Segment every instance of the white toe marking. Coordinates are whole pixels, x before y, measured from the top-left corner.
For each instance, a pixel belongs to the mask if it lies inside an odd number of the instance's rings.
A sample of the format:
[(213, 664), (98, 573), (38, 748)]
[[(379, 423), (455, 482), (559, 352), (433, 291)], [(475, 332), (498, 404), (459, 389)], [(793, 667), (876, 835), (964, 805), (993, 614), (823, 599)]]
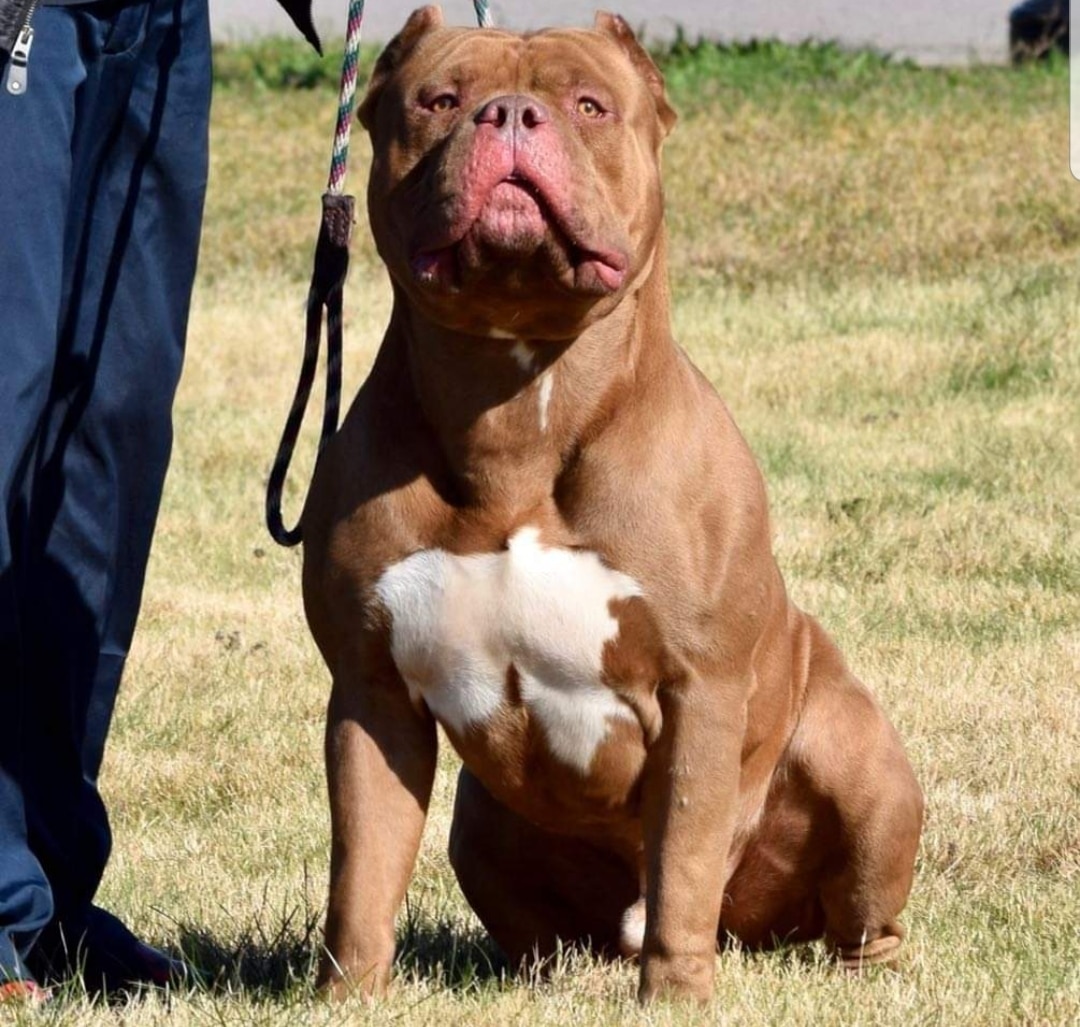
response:
[(608, 608), (611, 601), (640, 595), (640, 587), (629, 577), (605, 566), (596, 553), (543, 546), (536, 527), (524, 527), (509, 539), (507, 551), (460, 556), (436, 549), (415, 553), (384, 571), (374, 592), (391, 616), (391, 652), (414, 700), (421, 697), (438, 719), (459, 734), (488, 721), (505, 701), (507, 672), (512, 665), (519, 673), (521, 698), (531, 716), (540, 723), (553, 756), (585, 773), (606, 736), (611, 719), (634, 720), (634, 714), (602, 680), (603, 648), (618, 633), (619, 625)]
[(646, 915), (644, 899), (640, 899), (625, 910), (621, 921), (619, 945), (621, 954), (625, 957), (639, 956), (643, 948), (646, 928)]

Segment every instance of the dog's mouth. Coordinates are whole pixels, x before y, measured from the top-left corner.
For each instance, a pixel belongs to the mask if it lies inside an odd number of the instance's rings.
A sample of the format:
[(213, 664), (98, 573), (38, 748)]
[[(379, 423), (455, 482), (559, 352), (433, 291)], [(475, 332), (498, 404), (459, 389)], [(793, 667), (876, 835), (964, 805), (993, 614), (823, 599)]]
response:
[(577, 225), (581, 219), (554, 202), (539, 183), (515, 171), (494, 184), (483, 197), (472, 196), (457, 205), (465, 214), (451, 219), (441, 230), (428, 228), (413, 248), (410, 263), (415, 280), (425, 288), (457, 292), (493, 274), (506, 278), (518, 270), (540, 266), (561, 285), (576, 293), (603, 296), (616, 292), (625, 280), (629, 264), (626, 254), (614, 247), (600, 247), (585, 241), (585, 231)]

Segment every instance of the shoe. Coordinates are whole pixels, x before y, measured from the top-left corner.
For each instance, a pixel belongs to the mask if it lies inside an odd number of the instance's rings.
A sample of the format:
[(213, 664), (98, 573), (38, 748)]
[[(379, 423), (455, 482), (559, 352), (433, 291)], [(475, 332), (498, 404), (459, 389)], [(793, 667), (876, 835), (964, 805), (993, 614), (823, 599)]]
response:
[(20, 1004), (31, 1006), (40, 1006), (50, 1001), (51, 997), (49, 991), (43, 988), (31, 979), (20, 979), (16, 980), (8, 980), (0, 984), (0, 1006)]
[(90, 907), (81, 924), (76, 925), (69, 920), (48, 926), (31, 953), (30, 959), (35, 975), (44, 980), (59, 980), (76, 975), (80, 976), (88, 994), (96, 996), (120, 996), (149, 988), (175, 987), (194, 983), (197, 975), (187, 963), (141, 941), (117, 917), (98, 907)]

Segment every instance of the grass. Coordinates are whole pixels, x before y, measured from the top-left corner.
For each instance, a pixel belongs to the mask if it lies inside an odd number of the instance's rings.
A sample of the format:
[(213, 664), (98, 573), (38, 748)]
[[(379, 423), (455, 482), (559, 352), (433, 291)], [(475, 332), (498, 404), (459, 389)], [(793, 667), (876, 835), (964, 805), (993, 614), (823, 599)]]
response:
[[(154, 941), (186, 949), (206, 970), (207, 986), (107, 1011), (67, 993), (47, 1011), (14, 1015), (30, 1024), (506, 1024), (1068, 1024), (1080, 1021), (1080, 473), (1080, 186), (1067, 175), (1067, 78), (1063, 68), (926, 70), (826, 47), (678, 47), (663, 60), (682, 120), (665, 151), (678, 336), (726, 398), (762, 463), (770, 486), (777, 551), (794, 597), (828, 626), (897, 723), (928, 797), (929, 815), (906, 921), (911, 936), (905, 972), (839, 977), (814, 949), (762, 956), (728, 952), (717, 961), (717, 997), (707, 1011), (633, 1006), (634, 971), (566, 952), (546, 980), (510, 977), (458, 894), (445, 855), (455, 760), (445, 752), (424, 846), (400, 925), (399, 988), (382, 1007), (324, 1007), (310, 990), (329, 856), (320, 741), (328, 683), (300, 613), (298, 552), (274, 549), (261, 527), (262, 490), (299, 364), (302, 303), (336, 103), (332, 83), (295, 46), (220, 53), (208, 218), (186, 370), (176, 409), (176, 445), (137, 637), (102, 779), (117, 839), (101, 898)], [(346, 392), (359, 385), (379, 340), (390, 302), (361, 215), (347, 300)], [(295, 513), (310, 468), (313, 424), (286, 502)], [(352, 187), (361, 192), (367, 142), (356, 138)], [(292, 74), (311, 89), (281, 90)]]

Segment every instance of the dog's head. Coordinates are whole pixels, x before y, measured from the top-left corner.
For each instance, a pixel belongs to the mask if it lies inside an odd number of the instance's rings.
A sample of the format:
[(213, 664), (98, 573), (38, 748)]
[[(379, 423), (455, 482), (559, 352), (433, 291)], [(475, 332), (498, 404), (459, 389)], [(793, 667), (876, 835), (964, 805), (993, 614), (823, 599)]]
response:
[(495, 30), (446, 27), (438, 6), (419, 8), (378, 60), (358, 116), (372, 136), (374, 155), (368, 191), (369, 214), (378, 249), (398, 287), (429, 317), (443, 326), (478, 335), (564, 340), (613, 308), (649, 267), (661, 230), (660, 146), (675, 120), (658, 70), (622, 18), (600, 12), (592, 30), (551, 29), (525, 35)]

